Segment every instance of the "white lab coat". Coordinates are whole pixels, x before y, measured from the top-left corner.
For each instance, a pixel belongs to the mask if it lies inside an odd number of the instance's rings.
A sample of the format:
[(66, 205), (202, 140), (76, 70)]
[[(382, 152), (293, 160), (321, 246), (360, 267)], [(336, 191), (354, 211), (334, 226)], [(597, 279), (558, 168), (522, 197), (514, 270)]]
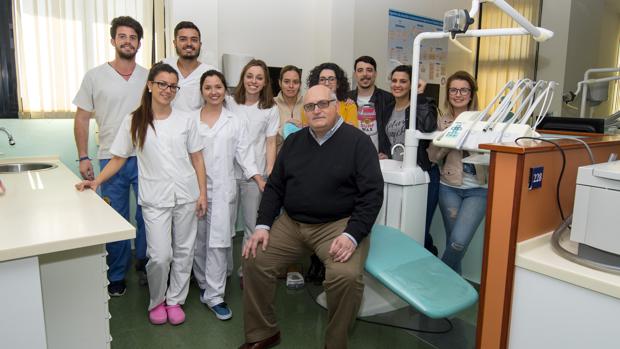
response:
[(236, 197), (235, 160), (241, 168), (245, 177), (249, 178), (260, 173), (257, 168), (253, 148), (249, 143), (246, 119), (238, 116), (223, 107), (220, 117), (211, 129), (204, 123), (200, 122), (200, 110), (194, 113), (194, 118), (198, 124), (198, 132), (202, 141), (205, 164), (207, 171), (207, 195), (210, 202), (208, 209), (212, 211), (209, 239), (209, 246), (213, 248), (226, 248), (231, 246), (231, 237), (234, 233)]

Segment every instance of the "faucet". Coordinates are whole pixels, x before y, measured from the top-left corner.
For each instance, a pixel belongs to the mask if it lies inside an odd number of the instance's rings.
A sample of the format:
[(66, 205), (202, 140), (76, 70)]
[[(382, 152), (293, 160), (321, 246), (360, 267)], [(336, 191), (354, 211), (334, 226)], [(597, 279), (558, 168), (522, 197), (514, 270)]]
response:
[(7, 135), (9, 144), (10, 146), (14, 146), (16, 143), (11, 133), (4, 127), (0, 127), (0, 131), (2, 131)]
[(402, 157), (404, 154), (405, 149), (403, 144), (398, 143), (391, 147), (391, 152), (392, 158), (397, 147), (398, 148), (402, 148), (402, 151), (400, 155)]

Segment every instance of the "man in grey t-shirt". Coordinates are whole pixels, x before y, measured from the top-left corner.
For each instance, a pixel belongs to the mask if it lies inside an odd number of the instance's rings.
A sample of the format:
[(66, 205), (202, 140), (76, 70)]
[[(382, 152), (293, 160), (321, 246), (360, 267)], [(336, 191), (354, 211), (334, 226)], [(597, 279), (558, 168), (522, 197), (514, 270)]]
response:
[[(111, 156), (109, 149), (118, 131), (123, 118), (137, 108), (147, 80), (148, 71), (136, 63), (136, 54), (140, 46), (143, 30), (139, 22), (129, 16), (121, 16), (112, 20), (110, 32), (111, 38), (110, 42), (115, 48), (115, 58), (88, 71), (84, 77), (80, 87), (73, 101), (77, 108), (74, 121), (74, 133), (79, 159), (79, 169), (83, 179), (94, 179), (93, 167), (88, 152), (89, 127), (90, 119), (94, 114), (99, 131), (99, 147), (97, 156), (101, 168), (105, 167)], [(136, 156), (128, 158), (121, 170), (101, 186), (101, 196), (118, 212), (129, 221), (129, 204), (131, 186), (138, 201), (138, 172)], [(129, 240), (106, 243), (109, 285), (108, 290), (109, 296), (122, 296), (126, 291), (125, 277), (131, 258), (131, 245)], [(135, 241), (137, 264), (141, 285), (146, 282), (145, 266), (146, 262), (146, 242), (141, 209), (138, 205), (136, 212), (136, 237)]]

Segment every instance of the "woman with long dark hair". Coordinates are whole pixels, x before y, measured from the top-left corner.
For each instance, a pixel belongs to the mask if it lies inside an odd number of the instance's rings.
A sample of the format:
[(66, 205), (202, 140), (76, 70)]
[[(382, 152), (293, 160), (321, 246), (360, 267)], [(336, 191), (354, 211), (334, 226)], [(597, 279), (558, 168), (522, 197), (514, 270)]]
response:
[(227, 84), (223, 74), (215, 70), (209, 70), (202, 75), (200, 81), (200, 89), (204, 107), (193, 113), (193, 117), (198, 125), (198, 131), (204, 147), (202, 152), (206, 166), (210, 169), (207, 173), (207, 186), (209, 203), (207, 213), (204, 217), (199, 219), (193, 270), (196, 281), (201, 291), (200, 301), (208, 306), (219, 320), (226, 320), (232, 318), (232, 312), (224, 300), (228, 262), (227, 258), (232, 248), (231, 240), (235, 229), (237, 187), (235, 176), (235, 162), (240, 166), (245, 177), (253, 180), (260, 189), (264, 188), (265, 182), (257, 167), (247, 134), (247, 120), (236, 115), (226, 108), (225, 101)]
[(198, 134), (196, 123), (190, 116), (171, 108), (171, 102), (179, 89), (177, 72), (170, 65), (159, 63), (151, 68), (139, 108), (125, 118), (110, 149), (113, 157), (94, 180), (85, 180), (75, 186), (79, 191), (89, 188), (94, 190), (118, 171), (129, 156), (136, 153), (139, 166), (139, 203), (142, 207), (146, 232), (148, 262), (146, 266), (150, 296), (149, 319), (152, 324), (163, 324), (167, 322), (177, 326), (185, 321), (185, 314), (182, 308), (189, 290), (189, 279), (192, 265), (197, 226), (197, 216), (204, 216), (207, 206), (205, 168), (201, 151), (203, 147)]
[[(412, 69), (412, 65), (399, 65), (393, 69), (390, 75), (390, 88), (394, 99), (386, 107), (386, 114), (388, 118), (383, 124), (379, 124), (379, 152), (402, 162), (402, 153), (398, 152), (391, 154), (392, 147), (396, 144), (405, 144), (405, 132), (409, 127), (411, 111), (410, 110)], [(431, 142), (427, 140), (420, 140), (418, 145), (417, 158), (417, 164), (429, 174), (430, 180), (428, 187), (424, 247), (435, 255), (439, 254), (430, 234), (430, 228), (433, 216), (438, 203), (439, 179), (439, 168), (430, 162), (426, 150)], [(435, 131), (437, 127), (437, 107), (434, 100), (423, 95), (425, 82), (420, 81), (416, 93), (417, 97), (416, 118), (416, 129), (426, 133)]]

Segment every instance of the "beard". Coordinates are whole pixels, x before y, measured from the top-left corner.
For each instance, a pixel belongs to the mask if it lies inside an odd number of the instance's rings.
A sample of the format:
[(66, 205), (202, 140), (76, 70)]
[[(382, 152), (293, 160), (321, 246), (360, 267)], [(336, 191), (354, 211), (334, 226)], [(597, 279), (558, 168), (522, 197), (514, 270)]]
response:
[(137, 54), (137, 50), (135, 50), (131, 52), (128, 53), (123, 51), (122, 48), (116, 48), (116, 52), (120, 58), (121, 58), (129, 60), (133, 59), (136, 55)]
[(359, 86), (363, 88), (368, 88), (373, 85), (373, 83), (371, 79), (367, 79), (369, 80), (360, 80), (358, 83)]
[(200, 54), (200, 47), (201, 46), (197, 47), (193, 53), (191, 52), (186, 52), (183, 48), (175, 47), (177, 55), (181, 58), (184, 59), (188, 59), (192, 60), (197, 58)]

